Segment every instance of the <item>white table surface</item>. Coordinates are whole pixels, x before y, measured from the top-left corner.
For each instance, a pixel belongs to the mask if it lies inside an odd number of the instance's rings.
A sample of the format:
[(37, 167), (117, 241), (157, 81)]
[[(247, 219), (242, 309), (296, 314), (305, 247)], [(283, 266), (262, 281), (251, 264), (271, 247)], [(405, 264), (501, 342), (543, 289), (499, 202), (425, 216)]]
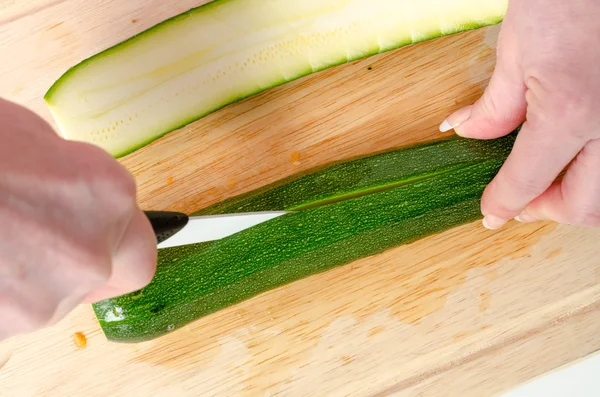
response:
[(538, 378), (536, 378), (525, 384), (513, 390), (501, 395), (501, 397), (556, 397), (560, 396), (577, 397), (595, 397), (600, 396), (600, 353), (596, 353), (571, 364), (567, 365)]

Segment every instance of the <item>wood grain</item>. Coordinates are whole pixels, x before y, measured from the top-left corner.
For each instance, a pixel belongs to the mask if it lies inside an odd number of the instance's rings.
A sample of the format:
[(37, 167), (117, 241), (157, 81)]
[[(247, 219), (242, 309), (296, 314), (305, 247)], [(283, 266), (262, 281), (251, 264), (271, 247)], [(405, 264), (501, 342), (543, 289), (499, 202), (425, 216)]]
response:
[[(58, 324), (30, 335), (22, 335), (0, 344), (0, 365), (10, 357), (0, 372), (0, 396), (162, 396), (166, 395), (313, 396), (487, 396), (496, 394), (599, 349), (600, 261), (599, 230), (544, 223), (527, 225), (512, 223), (504, 230), (491, 232), (474, 223), (287, 285), (197, 321), (162, 338), (134, 345), (107, 343), (89, 307), (83, 305)], [(321, 163), (441, 137), (436, 127), (448, 113), (475, 100), (485, 89), (495, 63), (496, 26), (425, 42), (311, 75), (228, 107), (175, 132), (120, 160), (137, 177), (141, 205), (146, 209), (171, 209), (189, 212)], [(0, 95), (34, 109), (54, 125), (41, 98), (48, 87), (72, 64), (202, 1), (118, 1), (62, 0), (0, 1)], [(79, 331), (88, 339), (84, 347), (74, 336)]]

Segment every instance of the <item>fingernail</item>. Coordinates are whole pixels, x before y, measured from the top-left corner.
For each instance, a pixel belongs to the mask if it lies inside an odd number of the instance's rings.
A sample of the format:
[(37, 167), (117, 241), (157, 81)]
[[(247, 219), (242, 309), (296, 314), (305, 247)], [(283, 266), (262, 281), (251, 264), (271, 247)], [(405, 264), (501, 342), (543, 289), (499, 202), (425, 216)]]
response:
[(526, 223), (536, 222), (538, 220), (536, 219), (530, 215), (524, 212), (522, 212), (522, 213), (515, 217), (514, 219), (519, 222)]
[(470, 118), (472, 110), (472, 106), (469, 106), (459, 110), (451, 115), (443, 121), (439, 127), (440, 132), (446, 132), (452, 129), (455, 129)]
[(491, 230), (495, 230), (500, 228), (506, 224), (507, 220), (491, 215), (486, 215), (482, 221), (484, 227)]
[(446, 132), (452, 129), (453, 128), (452, 126), (447, 119), (442, 122), (442, 123), (439, 127), (440, 132)]

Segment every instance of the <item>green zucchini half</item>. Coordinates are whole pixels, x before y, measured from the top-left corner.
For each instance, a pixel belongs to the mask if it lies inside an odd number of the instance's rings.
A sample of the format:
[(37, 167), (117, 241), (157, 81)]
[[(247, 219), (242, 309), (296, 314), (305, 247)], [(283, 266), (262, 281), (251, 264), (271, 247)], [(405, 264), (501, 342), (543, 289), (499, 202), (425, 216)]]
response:
[(149, 285), (137, 292), (99, 302), (92, 306), (108, 340), (123, 342), (138, 342), (159, 337), (199, 318), (250, 298), (261, 293), (297, 280), (475, 220), (480, 217), (480, 197), (484, 189), (496, 174), (510, 152), (516, 136), (516, 131), (511, 135), (494, 140), (482, 141), (454, 138), (437, 141), (337, 163), (295, 176), (202, 210), (197, 214), (215, 214), (245, 211), (297, 210), (217, 241), (159, 250), (157, 274)]
[(172, 131), (227, 105), (265, 90), (330, 67), (440, 36), (499, 23), (504, 17), (509, 0), (215, 0), (165, 21), (70, 68), (53, 84), (44, 97), (63, 137), (67, 139), (92, 143), (101, 147), (115, 157), (121, 157)]

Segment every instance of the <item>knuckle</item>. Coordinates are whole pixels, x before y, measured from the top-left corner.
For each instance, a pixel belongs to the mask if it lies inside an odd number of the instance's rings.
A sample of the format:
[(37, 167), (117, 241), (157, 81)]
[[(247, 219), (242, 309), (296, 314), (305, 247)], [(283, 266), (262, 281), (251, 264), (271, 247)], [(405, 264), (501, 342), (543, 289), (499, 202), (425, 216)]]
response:
[[(597, 191), (587, 192), (582, 192), (580, 185), (573, 185), (572, 180), (569, 181), (572, 183), (563, 183), (563, 198), (565, 203), (568, 223), (583, 226), (600, 226), (600, 202), (596, 199), (597, 195)], [(593, 186), (594, 181), (591, 181)]]
[(593, 130), (593, 124), (597, 118), (597, 94), (594, 90), (590, 90), (585, 81), (581, 81), (577, 76), (566, 77), (559, 82), (546, 72), (540, 72), (540, 79), (529, 77), (526, 84), (528, 89), (526, 97), (529, 105), (527, 119), (532, 122), (536, 122), (542, 126), (552, 125), (559, 130), (564, 130), (564, 133), (579, 138), (586, 138)]
[(136, 184), (134, 178), (126, 173), (124, 169), (118, 164), (107, 164), (103, 168), (96, 171), (91, 177), (94, 183), (98, 186), (101, 191), (108, 192), (107, 196), (112, 197), (120, 201), (133, 201), (136, 197)]
[(591, 104), (591, 97), (581, 94), (576, 94), (563, 93), (552, 96), (546, 99), (545, 110), (543, 113), (547, 117), (551, 117), (551, 120), (543, 120), (546, 122), (550, 122), (564, 130), (564, 133), (574, 137), (583, 138), (590, 134), (593, 120), (596, 118), (594, 109)]
[(574, 208), (571, 210), (571, 214), (570, 218), (572, 223), (576, 225), (585, 226), (592, 226), (590, 227), (600, 226), (600, 209), (584, 206), (585, 207)]
[(130, 213), (136, 206), (137, 187), (134, 178), (126, 172), (124, 168), (117, 164), (117, 166), (113, 167), (107, 172), (106, 179), (102, 181), (105, 187), (114, 210), (119, 213)]
[(83, 179), (89, 185), (92, 195), (96, 200), (100, 200), (104, 207), (110, 207), (112, 213), (120, 217), (124, 213), (131, 211), (136, 205), (137, 193), (137, 187), (135, 179), (127, 169), (109, 155), (103, 149), (87, 144), (77, 142), (73, 142), (74, 146), (73, 149), (78, 151), (78, 155), (83, 159), (84, 164), (79, 171), (79, 179)]
[(112, 192), (114, 194), (120, 199), (124, 199), (130, 201), (135, 201), (137, 190), (136, 182), (132, 175), (129, 174), (124, 167), (117, 163), (113, 163), (110, 167), (107, 167), (106, 172), (103, 176), (104, 177), (103, 182), (109, 185)]

